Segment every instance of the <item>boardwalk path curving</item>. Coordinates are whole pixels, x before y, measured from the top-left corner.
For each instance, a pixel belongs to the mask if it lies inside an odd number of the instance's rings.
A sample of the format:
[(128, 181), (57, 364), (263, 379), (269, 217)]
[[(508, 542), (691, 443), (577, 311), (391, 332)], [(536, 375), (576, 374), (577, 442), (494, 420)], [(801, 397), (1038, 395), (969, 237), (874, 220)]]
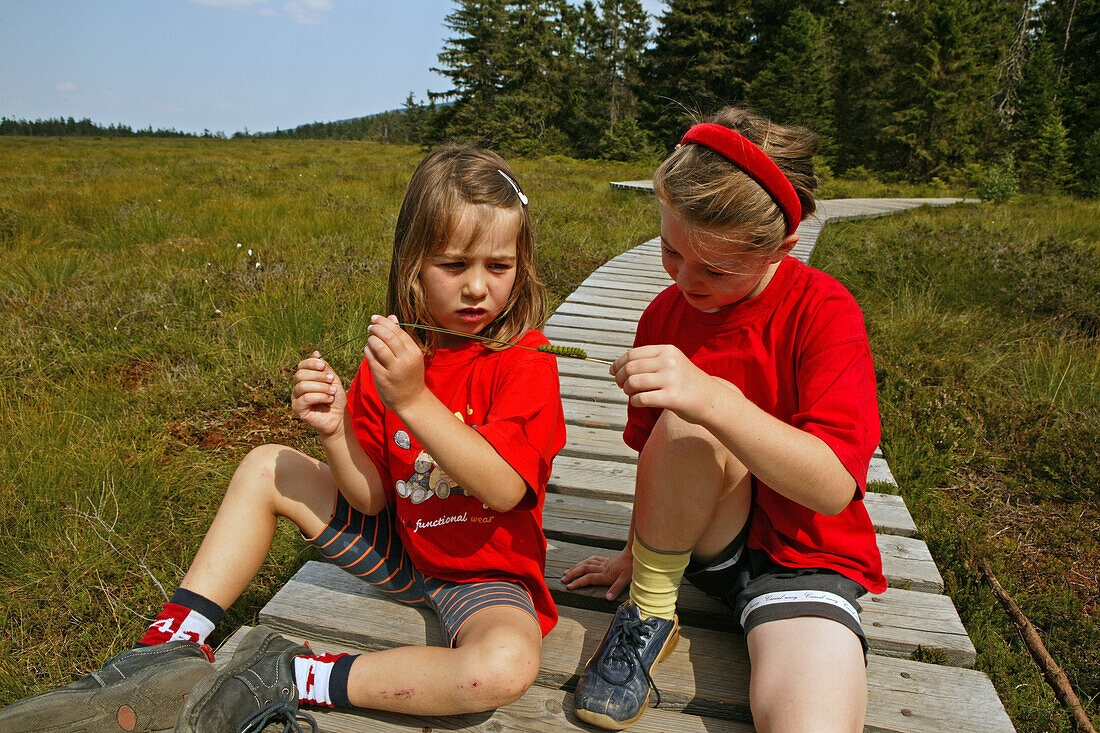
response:
[[(559, 361), (568, 435), (567, 445), (555, 464), (545, 508), (548, 554), (546, 578), (562, 613), (560, 623), (545, 640), (539, 680), (520, 701), (486, 714), (444, 718), (413, 717), (373, 712), (321, 711), (317, 716), (322, 730), (343, 732), (456, 730), (485, 732), (591, 730), (571, 716), (571, 694), (577, 675), (601, 639), (616, 605), (604, 601), (601, 589), (567, 592), (559, 580), (565, 569), (592, 554), (622, 547), (629, 525), (636, 456), (621, 440), (626, 401), (600, 364), (564, 359)], [(863, 621), (870, 643), (867, 731), (1000, 733), (1014, 729), (988, 677), (972, 669), (976, 654), (931, 556), (901, 498), (892, 494), (894, 479), (881, 452), (876, 452), (869, 479), (887, 492), (869, 492), (865, 501), (875, 525), (890, 589), (882, 595), (863, 598)], [(679, 603), (683, 639), (674, 653), (653, 675), (663, 694), (662, 706), (648, 711), (630, 730), (659, 732), (752, 731), (748, 702), (748, 660), (742, 635), (730, 632), (730, 611), (685, 584)], [(363, 583), (326, 564), (309, 561), (261, 611), (260, 620), (323, 651), (373, 650), (408, 644), (442, 644), (437, 622), (430, 614), (391, 603)], [(649, 300), (671, 282), (661, 268), (659, 240), (648, 241), (618, 256), (598, 268), (557, 309), (544, 330), (554, 344), (582, 346), (591, 357), (614, 358), (630, 345), (637, 320)], [(846, 199), (821, 202), (818, 216), (802, 223), (795, 256), (807, 261), (825, 221), (880, 215), (924, 205), (949, 205), (954, 199)], [(218, 659), (225, 661), (243, 634), (241, 629), (224, 644)], [(920, 648), (924, 658), (939, 658), (943, 665), (911, 661)]]

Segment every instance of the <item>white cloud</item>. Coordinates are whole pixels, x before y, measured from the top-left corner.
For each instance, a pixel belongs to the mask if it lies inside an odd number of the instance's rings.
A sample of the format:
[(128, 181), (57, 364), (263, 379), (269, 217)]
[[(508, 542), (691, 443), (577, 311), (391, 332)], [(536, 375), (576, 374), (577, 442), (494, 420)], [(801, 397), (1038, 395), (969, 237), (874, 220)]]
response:
[(61, 82), (55, 85), (55, 90), (62, 92), (71, 92), (76, 90), (77, 88), (76, 84), (70, 81), (64, 81), (66, 82)]
[(223, 100), (216, 103), (215, 107), (219, 110), (224, 111), (235, 111), (240, 109), (239, 105), (229, 102)]
[(285, 5), (285, 10), (296, 23), (307, 25), (317, 25), (323, 22), (324, 14), (332, 10), (334, 6), (332, 0), (292, 0)]

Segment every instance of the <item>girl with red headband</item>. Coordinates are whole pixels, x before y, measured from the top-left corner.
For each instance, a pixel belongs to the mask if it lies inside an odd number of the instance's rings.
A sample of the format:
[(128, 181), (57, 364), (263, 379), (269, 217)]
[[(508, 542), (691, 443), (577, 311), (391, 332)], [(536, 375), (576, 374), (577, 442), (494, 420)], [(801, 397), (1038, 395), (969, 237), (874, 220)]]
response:
[(564, 574), (569, 589), (591, 584), (610, 585), (609, 600), (630, 584), (630, 600), (619, 608), (607, 634), (586, 667), (575, 693), (577, 717), (604, 728), (622, 729), (641, 716), (654, 690), (651, 669), (672, 651), (679, 637), (675, 608), (679, 583), (684, 578), (732, 607), (746, 638), (751, 663), (750, 706), (759, 730), (862, 730), (866, 701), (866, 638), (860, 625), (858, 596), (886, 589), (873, 528), (863, 503), (869, 462), (881, 435), (873, 368), (863, 317), (854, 299), (837, 281), (787, 255), (798, 241), (797, 224), (814, 211), (816, 136), (806, 130), (778, 125), (741, 109), (727, 108), (692, 128), (653, 176), (660, 207), (663, 266), (676, 283), (657, 296), (639, 321), (634, 345), (610, 369), (630, 401), (624, 440), (639, 452), (634, 513), (628, 546), (614, 558), (590, 557)]

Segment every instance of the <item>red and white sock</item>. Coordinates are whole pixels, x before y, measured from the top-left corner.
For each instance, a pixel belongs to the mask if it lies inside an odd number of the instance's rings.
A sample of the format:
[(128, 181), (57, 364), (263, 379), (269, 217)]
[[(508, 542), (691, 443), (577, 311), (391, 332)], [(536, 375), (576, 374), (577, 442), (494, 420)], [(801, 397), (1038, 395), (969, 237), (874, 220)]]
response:
[(215, 624), (197, 611), (174, 603), (166, 603), (159, 615), (139, 641), (139, 645), (155, 645), (180, 640), (189, 640), (200, 644), (204, 643), (207, 637), (215, 629)]
[[(299, 656), (294, 659), (295, 680), (299, 693), (299, 703), (333, 707), (336, 703), (346, 707), (346, 668), (343, 675), (337, 670), (334, 680), (334, 671), (339, 660), (345, 660), (339, 665), (342, 669), (349, 667), (353, 657), (347, 654), (324, 654), (311, 656)], [(344, 690), (333, 690), (332, 682), (337, 682), (337, 687), (341, 686), (340, 681)]]
[(218, 605), (196, 593), (179, 588), (139, 641), (137, 646), (148, 646), (181, 640), (189, 640), (202, 645), (224, 612)]

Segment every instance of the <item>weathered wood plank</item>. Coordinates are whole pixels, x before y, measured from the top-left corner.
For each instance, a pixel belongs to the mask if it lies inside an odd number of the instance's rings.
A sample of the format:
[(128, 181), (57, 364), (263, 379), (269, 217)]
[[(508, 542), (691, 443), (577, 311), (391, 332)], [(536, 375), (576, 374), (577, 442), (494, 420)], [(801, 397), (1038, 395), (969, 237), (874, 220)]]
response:
[(882, 482), (897, 486), (897, 483), (893, 476), (885, 459), (880, 456), (872, 459), (868, 474), (868, 482)]
[(643, 309), (651, 302), (654, 296), (652, 293), (641, 293), (618, 284), (597, 283), (590, 285), (579, 285), (568, 298), (569, 302), (589, 302), (590, 298), (597, 297), (610, 300), (627, 307), (632, 304)]
[[(261, 621), (285, 632), (368, 651), (408, 644), (443, 643), (437, 624), (431, 614), (394, 603), (357, 579), (322, 563), (307, 563), (261, 612)], [(867, 731), (955, 731), (998, 732), (1013, 730), (987, 677), (972, 670), (924, 664), (874, 655), (868, 657), (869, 697)], [(748, 659), (742, 636), (685, 625), (676, 651), (656, 669), (654, 677), (666, 701), (667, 710), (686, 709), (691, 712), (726, 719), (748, 721), (747, 696)], [(544, 641), (539, 686), (573, 688), (575, 676), (596, 647), (610, 620), (610, 615), (586, 609), (563, 607), (559, 624)]]
[[(590, 727), (578, 721), (573, 714), (573, 695), (568, 692), (535, 685), (516, 703), (484, 713), (456, 716), (414, 716), (370, 710), (316, 708), (309, 706), (301, 708), (314, 717), (322, 733), (394, 733), (400, 731), (451, 731), (476, 733), (501, 733), (505, 731), (521, 731), (553, 733), (557, 731), (592, 731)], [(684, 712), (652, 708), (630, 730), (648, 733), (667, 733), (672, 730), (688, 733), (752, 733), (753, 727), (748, 724), (693, 715)], [(316, 654), (355, 653), (362, 650), (343, 644), (315, 640), (309, 634), (287, 633), (287, 637), (299, 642), (309, 641)], [(251, 627), (242, 627), (219, 647), (217, 666), (223, 666)]]
[[(572, 515), (553, 511), (560, 508), (553, 505), (544, 512), (544, 530), (561, 556), (554, 561), (562, 567), (554, 572), (559, 574), (591, 554), (591, 547), (598, 547), (618, 552), (625, 544), (630, 520), (630, 510), (620, 511), (617, 504), (602, 500), (571, 497), (577, 502), (588, 502), (599, 509), (601, 513), (577, 511), (574, 507)], [(875, 534), (882, 561), (884, 575), (891, 587), (929, 593), (942, 593), (943, 581), (925, 543), (917, 539), (893, 535)]]
[(602, 499), (633, 499), (636, 470), (634, 463), (619, 463), (572, 456), (558, 456), (554, 461), (548, 491), (578, 496), (586, 496)]
[(544, 335), (554, 344), (562, 344), (566, 343), (583, 344), (582, 349), (591, 356), (595, 355), (596, 350), (589, 347), (600, 346), (612, 347), (621, 354), (633, 346), (634, 338), (634, 332), (593, 330), (589, 327), (575, 327), (548, 323), (543, 330)]
[[(558, 312), (547, 321), (547, 326), (564, 327), (596, 332), (612, 332), (629, 334), (632, 340), (638, 323), (635, 319), (621, 319), (602, 316), (593, 309), (576, 315), (560, 312), (560, 307)], [(599, 309), (607, 313), (615, 312), (612, 309)]]
[[(591, 374), (586, 377), (567, 374), (560, 375), (560, 393), (563, 399), (585, 400), (621, 406), (624, 410), (628, 400), (607, 372), (606, 365), (602, 374)], [(561, 369), (564, 364), (559, 364), (559, 374)]]
[(638, 319), (648, 303), (644, 301), (628, 301), (608, 296), (603, 296), (590, 293), (582, 298), (575, 299), (571, 298), (561, 303), (555, 312), (555, 316), (584, 316), (606, 320), (625, 321), (633, 331)]
[(619, 432), (606, 430), (601, 428), (574, 424), (567, 424), (566, 429), (567, 438), (566, 443), (560, 454), (564, 456), (584, 456), (600, 458), (606, 460), (633, 463), (637, 457), (637, 453), (623, 442)]
[[(559, 456), (554, 462), (548, 492), (605, 501), (623, 501), (632, 502), (636, 477), (636, 468), (633, 462), (614, 462), (580, 456)], [(916, 526), (901, 497), (871, 492), (865, 495), (864, 502), (877, 533), (911, 538), (917, 535)]]
[(672, 279), (658, 266), (656, 270), (638, 265), (614, 263), (609, 262), (596, 271), (602, 274), (617, 279), (621, 278), (626, 282), (639, 282), (657, 285), (663, 288), (672, 284)]
[(566, 423), (588, 427), (608, 429), (620, 433), (625, 427), (627, 410), (624, 404), (611, 404), (589, 400), (563, 398), (562, 402)]
[(655, 295), (666, 289), (667, 285), (658, 284), (647, 278), (617, 274), (613, 275), (602, 273), (598, 270), (583, 281), (582, 286), (609, 288), (643, 294)]

